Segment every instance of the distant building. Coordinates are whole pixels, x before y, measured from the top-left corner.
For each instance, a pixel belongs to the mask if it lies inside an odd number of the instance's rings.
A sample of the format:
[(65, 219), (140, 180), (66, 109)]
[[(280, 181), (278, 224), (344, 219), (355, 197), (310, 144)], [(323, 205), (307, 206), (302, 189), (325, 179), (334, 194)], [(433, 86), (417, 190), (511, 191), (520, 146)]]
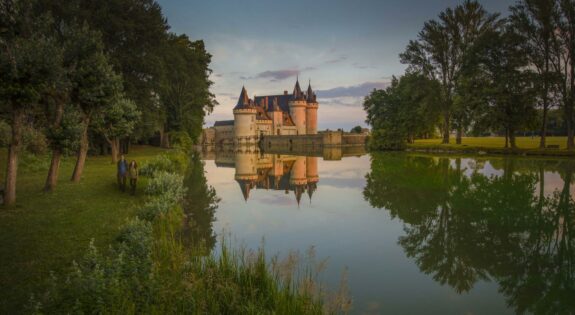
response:
[(216, 144), (232, 144), (236, 145), (247, 144), (256, 144), (262, 136), (271, 135), (317, 135), (317, 112), (319, 105), (310, 83), (305, 94), (301, 89), (297, 80), (292, 94), (285, 93), (277, 95), (255, 96), (251, 100), (244, 86), (242, 89), (238, 101), (233, 110), (234, 120), (220, 121), (215, 122), (214, 126), (215, 134), (213, 138)]

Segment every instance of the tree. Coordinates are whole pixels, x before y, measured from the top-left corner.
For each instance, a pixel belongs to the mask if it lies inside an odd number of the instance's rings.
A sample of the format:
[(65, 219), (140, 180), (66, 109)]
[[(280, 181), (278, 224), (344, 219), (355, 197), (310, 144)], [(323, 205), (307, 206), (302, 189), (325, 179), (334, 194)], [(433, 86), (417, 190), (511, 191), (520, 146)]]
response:
[(119, 142), (122, 137), (129, 136), (134, 130), (141, 116), (141, 112), (137, 108), (134, 102), (123, 97), (119, 97), (105, 106), (102, 110), (98, 111), (95, 115), (94, 124), (95, 128), (106, 140), (111, 147), (112, 155), (112, 163), (116, 163), (119, 155)]
[(555, 42), (556, 38), (555, 33), (557, 28), (556, 19), (558, 12), (557, 0), (520, 0), (517, 5), (511, 7), (510, 25), (515, 33), (521, 37), (519, 44), (522, 48), (528, 59), (529, 64), (537, 73), (538, 98), (542, 112), (540, 148), (546, 148), (546, 139), (548, 124), (548, 113), (549, 109), (552, 105), (552, 92), (557, 82), (556, 72), (551, 68), (552, 49), (556, 44)]
[(553, 50), (553, 54), (552, 63), (553, 67), (560, 77), (559, 91), (561, 96), (561, 100), (567, 132), (567, 149), (575, 149), (575, 142), (574, 138), (575, 130), (575, 119), (574, 115), (575, 99), (575, 2), (571, 0), (555, 0), (559, 2), (559, 14), (556, 15), (556, 25), (558, 26), (554, 33), (557, 37), (556, 45)]
[[(454, 9), (448, 8), (439, 15), (439, 21), (433, 20), (427, 21), (419, 34), (417, 41), (410, 41), (404, 53), (400, 55), (402, 63), (409, 64), (408, 72), (417, 72), (425, 75), (430, 79), (439, 81), (441, 85), (441, 102), (438, 104), (443, 117), (442, 128), (443, 138), (442, 143), (449, 143), (449, 137), (452, 127), (452, 118), (454, 107), (454, 97), (456, 93), (456, 83), (468, 49), (482, 34), (496, 27), (500, 22), (497, 14), (488, 14), (477, 1), (466, 0), (463, 4), (459, 5)], [(457, 126), (457, 143), (461, 143), (461, 138), (463, 130), (463, 124), (462, 117), (458, 117)], [(462, 109), (458, 113), (463, 113)]]
[(494, 31), (477, 42), (470, 55), (469, 68), (473, 68), (474, 74), (473, 80), (475, 81), (480, 94), (483, 98), (490, 122), (493, 128), (501, 128), (505, 130), (506, 140), (505, 147), (516, 148), (515, 133), (529, 124), (536, 115), (535, 104), (534, 74), (528, 67), (528, 60), (521, 48), (522, 37), (513, 32), (509, 27), (501, 31)]
[[(213, 82), (209, 80), (211, 55), (206, 52), (203, 41), (192, 41), (185, 35), (170, 34), (165, 49), (163, 63), (163, 69), (159, 91), (160, 101), (164, 119), (160, 127), (160, 134), (164, 137), (168, 132), (177, 131), (185, 131), (193, 139), (197, 139), (201, 133), (205, 114), (211, 112), (216, 104), (215, 97), (209, 90)], [(166, 139), (161, 143), (166, 144)]]
[(409, 73), (397, 80), (394, 76), (390, 87), (385, 90), (375, 90), (365, 98), (363, 106), (367, 114), (366, 122), (373, 127), (370, 145), (375, 148), (386, 149), (396, 149), (403, 148), (407, 142), (412, 142), (417, 137), (432, 134), (438, 119), (437, 105), (440, 101), (440, 97), (437, 91), (439, 83), (424, 76), (414, 73)]
[(16, 200), (16, 189), (18, 158), (22, 142), (22, 129), (28, 114), (38, 108), (42, 95), (53, 88), (61, 77), (61, 68), (62, 52), (54, 37), (44, 32), (51, 21), (47, 16), (33, 17), (29, 3), (19, 1), (6, 3), (0, 12), (0, 18), (5, 24), (0, 34), (0, 87), (1, 113), (7, 113), (11, 128), (11, 138), (8, 153), (8, 158), (4, 194), (4, 205), (13, 205)]
[(350, 131), (350, 133), (362, 133), (362, 129), (363, 130), (361, 126), (358, 125), (358, 126), (353, 127)]
[(76, 49), (74, 54), (75, 70), (69, 78), (72, 83), (72, 87), (70, 93), (70, 100), (80, 108), (81, 118), (81, 123), (83, 127), (80, 143), (80, 147), (77, 154), (77, 159), (72, 177), (72, 181), (79, 182), (83, 171), (88, 150), (89, 145), (88, 141), (88, 129), (94, 114), (116, 99), (121, 91), (121, 77), (114, 72), (106, 56), (103, 51), (103, 47), (99, 33), (89, 29), (87, 25), (79, 28), (77, 33), (78, 39)]

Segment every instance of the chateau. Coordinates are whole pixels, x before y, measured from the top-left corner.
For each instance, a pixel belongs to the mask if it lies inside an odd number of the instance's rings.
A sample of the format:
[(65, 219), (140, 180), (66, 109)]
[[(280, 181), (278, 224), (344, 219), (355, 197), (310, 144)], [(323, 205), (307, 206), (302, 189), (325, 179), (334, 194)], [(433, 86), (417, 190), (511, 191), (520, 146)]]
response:
[(299, 80), (296, 80), (295, 86), (291, 95), (286, 91), (282, 94), (277, 95), (259, 96), (250, 99), (245, 88), (243, 86), (237, 103), (233, 110), (234, 120), (218, 121), (214, 124), (214, 143), (219, 144), (247, 145), (256, 144), (265, 136), (288, 136), (311, 135), (317, 134), (317, 112), (319, 105), (310, 83), (305, 94), (300, 87)]

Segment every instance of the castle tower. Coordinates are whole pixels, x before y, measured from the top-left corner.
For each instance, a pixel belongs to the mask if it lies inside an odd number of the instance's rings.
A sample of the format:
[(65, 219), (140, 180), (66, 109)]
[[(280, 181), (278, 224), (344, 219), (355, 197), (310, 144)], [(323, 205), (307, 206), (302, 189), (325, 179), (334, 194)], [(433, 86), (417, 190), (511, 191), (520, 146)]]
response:
[(307, 183), (307, 178), (306, 157), (298, 156), (295, 161), (290, 171), (290, 186), (292, 186), (296, 195), (296, 199), (299, 205), (301, 198), (302, 193), (305, 192), (305, 188)]
[(253, 153), (249, 148), (245, 148), (238, 150), (235, 154), (235, 179), (238, 183), (242, 192), (243, 196), (246, 201), (249, 198), (250, 190), (256, 186), (256, 182), (258, 178), (256, 166), (257, 158), (257, 153)]
[(317, 182), (319, 181), (318, 168), (318, 158), (316, 157), (309, 156), (307, 157), (306, 158), (306, 171), (307, 185), (307, 189), (308, 195), (311, 201), (312, 196), (315, 191), (317, 188)]
[(234, 144), (255, 144), (257, 140), (256, 115), (257, 111), (253, 103), (248, 97), (245, 87), (243, 87), (237, 104), (233, 109), (234, 119)]
[(315, 94), (312, 90), (310, 82), (308, 85), (307, 93), (306, 120), (306, 134), (317, 134), (317, 117), (318, 105)]
[(304, 94), (301, 90), (299, 83), (299, 80), (297, 80), (294, 88), (293, 95), (293, 99), (289, 103), (290, 115), (296, 127), (297, 133), (299, 135), (306, 135), (306, 114), (307, 102)]

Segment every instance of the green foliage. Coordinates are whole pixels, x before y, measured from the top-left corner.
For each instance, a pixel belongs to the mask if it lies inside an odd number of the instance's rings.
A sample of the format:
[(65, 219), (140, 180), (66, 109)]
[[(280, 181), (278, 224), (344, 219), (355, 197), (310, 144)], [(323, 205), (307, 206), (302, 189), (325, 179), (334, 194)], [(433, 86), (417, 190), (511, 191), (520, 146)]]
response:
[(358, 125), (358, 126), (353, 127), (350, 131), (352, 133), (362, 133), (362, 127)]
[(439, 14), (439, 20), (426, 21), (417, 41), (410, 41), (405, 51), (401, 56), (402, 63), (408, 64), (408, 73), (421, 73), (429, 78), (440, 82), (440, 101), (437, 105), (443, 117), (442, 124), (444, 141), (449, 141), (449, 134), (452, 129), (452, 118), (456, 118), (456, 128), (465, 128), (466, 103), (460, 102), (455, 108), (454, 99), (458, 92), (456, 89), (463, 65), (467, 57), (467, 52), (476, 40), (502, 23), (497, 14), (489, 14), (479, 2), (467, 0), (453, 8), (449, 8)]
[[(136, 219), (129, 222), (122, 228), (116, 242), (106, 254), (100, 253), (92, 243), (83, 259), (73, 265), (61, 280), (53, 276), (50, 286), (45, 294), (35, 297), (30, 301), (29, 310), (38, 314), (68, 313), (137, 314), (173, 314), (185, 312), (195, 314), (291, 313), (308, 314), (334, 313), (347, 303), (348, 298), (342, 296), (331, 304), (322, 304), (322, 288), (316, 284), (322, 264), (315, 261), (315, 254), (311, 250), (304, 259), (299, 253), (290, 253), (284, 262), (275, 256), (269, 264), (263, 251), (251, 252), (230, 249), (232, 245), (222, 238), (221, 254), (204, 257), (202, 248), (194, 248), (190, 254), (185, 250), (174, 232), (180, 225), (183, 218), (179, 207), (172, 197), (183, 194), (183, 177), (177, 174), (160, 171), (153, 173), (147, 189), (152, 199), (141, 208), (156, 208), (157, 212), (144, 220)], [(194, 165), (194, 175), (203, 176), (202, 163)], [(139, 213), (154, 213), (146, 210)], [(305, 259), (307, 265), (299, 263)]]
[(84, 127), (82, 123), (80, 123), (81, 119), (78, 110), (70, 107), (67, 107), (64, 111), (61, 123), (58, 125), (47, 128), (46, 135), (49, 140), (50, 146), (53, 149), (58, 149), (67, 155), (73, 153), (78, 149), (80, 136)]
[(499, 128), (504, 129), (511, 141), (511, 146), (515, 148), (515, 133), (525, 127), (531, 125), (536, 117), (535, 104), (536, 104), (534, 84), (534, 73), (528, 69), (528, 61), (520, 45), (522, 38), (508, 29), (500, 32), (493, 32), (477, 43), (472, 52), (473, 59), (471, 68), (473, 73), (471, 77), (475, 83), (477, 92), (481, 95), (483, 103), (483, 114), (494, 129)]
[(24, 152), (21, 156), (19, 162), (19, 169), (30, 172), (38, 172), (42, 171), (43, 172), (49, 170), (50, 162), (46, 155), (39, 155), (28, 152)]
[(146, 192), (150, 195), (154, 196), (158, 196), (162, 195), (167, 196), (173, 200), (180, 201), (186, 191), (182, 184), (183, 176), (175, 173), (171, 173), (163, 171), (159, 172), (155, 172), (153, 177), (149, 180), (148, 185), (146, 188)]
[(24, 144), (24, 148), (29, 152), (35, 154), (41, 154), (46, 153), (48, 148), (47, 141), (46, 137), (43, 132), (35, 128), (29, 127), (31, 126), (27, 126), (23, 129), (22, 136), (22, 143)]
[(129, 136), (134, 130), (141, 116), (141, 112), (137, 108), (134, 102), (123, 97), (118, 97), (97, 112), (94, 118), (93, 124), (98, 131), (108, 140)]
[(69, 41), (65, 58), (66, 62), (74, 65), (74, 71), (68, 75), (71, 84), (71, 88), (69, 96), (72, 102), (80, 107), (83, 113), (86, 117), (90, 117), (93, 113), (104, 108), (109, 104), (115, 101), (122, 88), (122, 84), (121, 77), (115, 73), (107, 57), (104, 52), (104, 48), (100, 33), (89, 28), (85, 23), (83, 26), (76, 28), (70, 28), (68, 33)]
[(363, 106), (367, 113), (367, 121), (373, 128), (370, 140), (370, 146), (375, 149), (396, 150), (404, 148), (407, 142), (411, 142), (417, 137), (423, 137), (432, 134), (438, 119), (437, 105), (440, 101), (438, 93), (438, 82), (417, 74), (407, 74), (398, 80), (394, 78), (390, 87), (385, 90), (375, 90), (365, 98)]
[(139, 173), (144, 176), (148, 176), (152, 177), (159, 172), (180, 173), (184, 170), (186, 161), (185, 160), (185, 155), (177, 152), (176, 153), (159, 155), (145, 162), (140, 168)]
[(0, 84), (0, 95), (2, 110), (5, 114), (17, 111), (29, 112), (37, 107), (43, 94), (59, 81), (62, 75), (62, 51), (54, 37), (41, 33), (42, 29), (41, 28), (28, 36), (17, 36), (4, 42), (0, 49)]
[(186, 132), (190, 138), (197, 139), (201, 133), (205, 114), (211, 112), (217, 103), (214, 95), (208, 90), (213, 83), (209, 80), (211, 56), (205, 49), (203, 41), (192, 41), (185, 35), (169, 34), (164, 51), (163, 70), (159, 92), (160, 99), (166, 119), (165, 125), (168, 131)]
[(174, 131), (169, 133), (170, 143), (173, 148), (182, 150), (184, 152), (190, 152), (192, 149), (193, 145), (193, 141), (189, 135), (186, 131)]

